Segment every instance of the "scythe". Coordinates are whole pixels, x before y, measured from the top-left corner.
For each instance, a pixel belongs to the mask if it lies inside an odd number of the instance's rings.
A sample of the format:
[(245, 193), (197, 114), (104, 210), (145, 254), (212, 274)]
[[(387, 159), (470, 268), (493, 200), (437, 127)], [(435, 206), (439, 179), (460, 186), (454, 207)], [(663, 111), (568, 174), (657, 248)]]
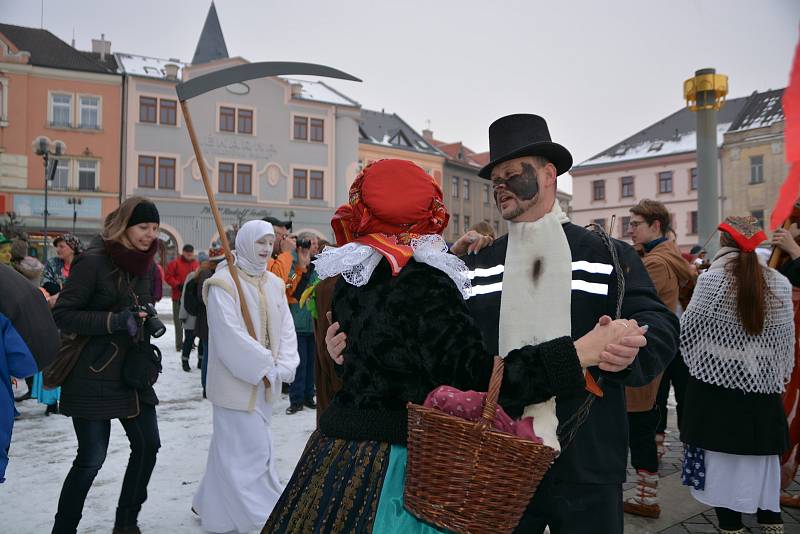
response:
[[(313, 75), (360, 82), (358, 78), (333, 68), (317, 64), (290, 62), (260, 62), (239, 65), (200, 76), (177, 85), (176, 90), (182, 111), (213, 216), (228, 265), (233, 266), (234, 260), (208, 176), (204, 158), (196, 134), (188, 107), (188, 100), (219, 88), (253, 79), (283, 75)], [(238, 294), (240, 307), (248, 333), (255, 339), (257, 338), (252, 320), (244, 298), (237, 271), (230, 267), (230, 272)]]

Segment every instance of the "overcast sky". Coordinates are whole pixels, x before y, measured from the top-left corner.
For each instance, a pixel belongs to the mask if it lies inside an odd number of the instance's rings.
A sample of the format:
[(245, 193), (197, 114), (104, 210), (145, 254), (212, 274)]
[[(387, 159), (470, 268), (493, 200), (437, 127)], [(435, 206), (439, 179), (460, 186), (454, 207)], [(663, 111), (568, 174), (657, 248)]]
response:
[[(369, 109), (395, 112), (420, 131), (429, 123), (436, 137), (449, 142), (462, 140), (475, 151), (488, 150), (487, 125), (504, 114), (524, 112), (541, 114), (548, 120), (553, 138), (570, 149), (577, 164), (682, 107), (682, 82), (700, 68), (712, 67), (729, 76), (730, 97), (786, 86), (800, 22), (800, 0), (668, 0), (581, 1), (371, 0), (219, 0), (215, 1), (229, 53), (252, 61), (279, 60), (316, 62), (336, 67), (364, 79), (363, 84), (335, 81), (331, 84)], [(190, 61), (211, 0), (44, 0), (44, 27), (69, 43), (74, 35), (78, 49), (90, 49), (92, 39), (104, 33), (117, 51)], [(41, 20), (41, 0), (0, 0), (0, 22), (39, 28)]]

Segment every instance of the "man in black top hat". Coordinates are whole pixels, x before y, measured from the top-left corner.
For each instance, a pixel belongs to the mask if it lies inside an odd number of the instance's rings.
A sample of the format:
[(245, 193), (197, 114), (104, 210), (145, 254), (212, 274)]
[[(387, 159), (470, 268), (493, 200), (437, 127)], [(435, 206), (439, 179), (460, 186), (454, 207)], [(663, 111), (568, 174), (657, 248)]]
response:
[[(527, 343), (534, 344), (565, 334), (577, 339), (593, 328), (603, 315), (620, 316), (647, 326), (647, 346), (612, 346), (603, 354), (599, 366), (588, 369), (587, 393), (573, 398), (557, 398), (554, 406), (532, 406), (525, 412), (544, 422), (554, 411), (558, 421), (558, 441), (562, 452), (540, 485), (516, 532), (541, 533), (549, 524), (551, 534), (623, 533), (622, 486), (626, 476), (627, 454), (627, 422), (624, 387), (647, 384), (665, 368), (677, 347), (678, 324), (674, 315), (660, 301), (639, 257), (631, 246), (571, 223), (556, 201), (556, 178), (570, 169), (573, 159), (565, 146), (552, 142), (545, 119), (535, 115), (517, 114), (498, 119), (489, 128), (491, 161), (478, 174), (492, 183), (496, 205), (509, 224), (509, 234), (498, 238), (492, 245), (464, 258), (471, 272), (473, 295), (467, 302), (482, 331), (487, 350), (500, 355)], [(583, 424), (576, 415), (592, 395), (593, 399)]]

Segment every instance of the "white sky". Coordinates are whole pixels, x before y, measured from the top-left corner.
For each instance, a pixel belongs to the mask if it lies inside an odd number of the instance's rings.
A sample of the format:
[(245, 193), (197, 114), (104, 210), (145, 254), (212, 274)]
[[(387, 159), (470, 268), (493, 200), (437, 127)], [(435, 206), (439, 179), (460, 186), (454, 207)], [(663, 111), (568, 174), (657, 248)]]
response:
[[(547, 118), (553, 138), (570, 149), (577, 164), (682, 107), (682, 82), (700, 68), (712, 67), (729, 76), (730, 97), (786, 86), (800, 21), (800, 0), (688, 0), (548, 1), (406, 0), (389, 2), (373, 0), (216, 0), (216, 5), (229, 52), (253, 61), (276, 60), (316, 62), (336, 67), (364, 79), (364, 84), (336, 81), (331, 84), (368, 108), (397, 113), (419, 131), (428, 121), (437, 138), (448, 141), (462, 140), (476, 152), (488, 149), (487, 125), (502, 115), (521, 112), (537, 113)], [(77, 48), (90, 50), (91, 40), (104, 32), (113, 50), (190, 61), (211, 1), (207, 0), (44, 0), (44, 27), (69, 43), (75, 34)], [(40, 27), (41, 0), (0, 0), (0, 22)], [(559, 179), (561, 188), (571, 189), (568, 179)]]

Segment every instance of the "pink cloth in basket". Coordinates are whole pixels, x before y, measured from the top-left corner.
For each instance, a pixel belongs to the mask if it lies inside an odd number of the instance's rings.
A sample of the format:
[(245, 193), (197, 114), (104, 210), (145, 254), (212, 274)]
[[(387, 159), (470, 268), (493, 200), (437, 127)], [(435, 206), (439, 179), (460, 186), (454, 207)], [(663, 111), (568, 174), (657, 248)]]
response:
[[(424, 407), (436, 408), (448, 414), (472, 421), (476, 421), (480, 419), (487, 393), (483, 392), (467, 391), (462, 391), (450, 386), (439, 386), (428, 395), (424, 403)], [(493, 427), (497, 430), (539, 443), (544, 441), (534, 433), (532, 417), (525, 417), (520, 420), (514, 420), (498, 405), (496, 409), (496, 414)]]

